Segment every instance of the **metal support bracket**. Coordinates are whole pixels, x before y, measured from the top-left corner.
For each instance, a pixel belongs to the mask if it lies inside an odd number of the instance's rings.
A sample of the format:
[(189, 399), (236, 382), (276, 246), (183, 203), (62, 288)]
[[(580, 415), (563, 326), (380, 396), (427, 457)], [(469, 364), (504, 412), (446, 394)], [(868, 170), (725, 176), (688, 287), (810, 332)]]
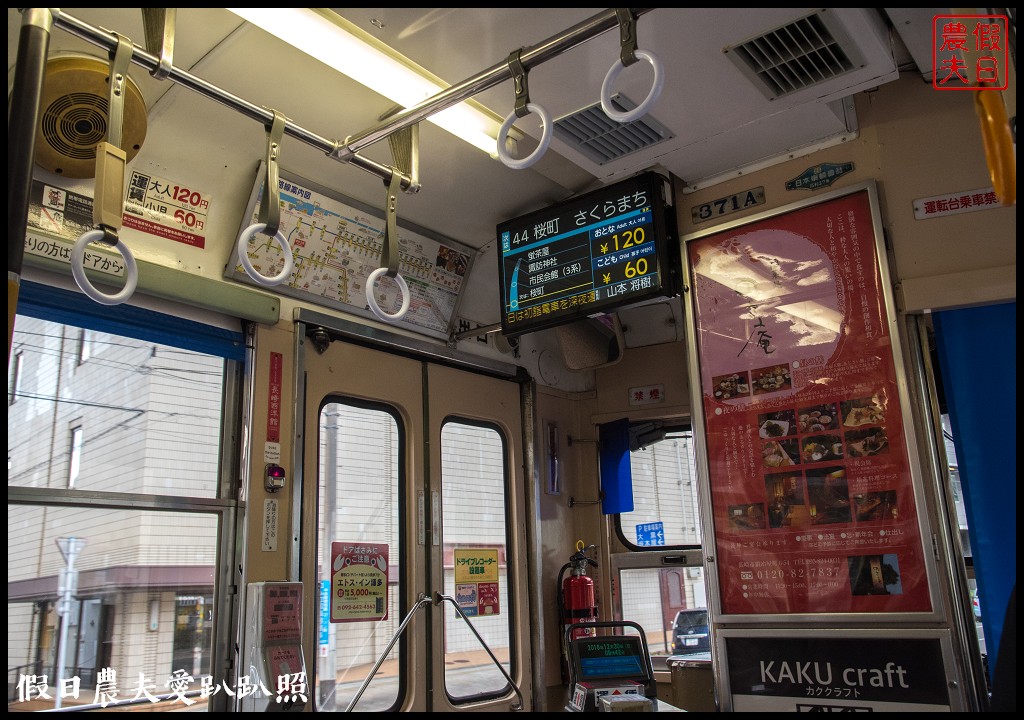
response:
[(521, 118), (526, 116), (529, 112), (527, 105), (529, 104), (528, 71), (523, 64), (521, 58), (522, 48), (513, 52), (508, 56), (507, 63), (512, 76), (515, 93), (515, 113), (517, 117)]
[(176, 14), (177, 8), (142, 8), (147, 50), (158, 57), (158, 66), (151, 71), (151, 76), (158, 80), (162, 80), (168, 77), (173, 66), (173, 52), (175, 32)]
[(124, 100), (127, 84), (127, 72), (132, 58), (133, 46), (130, 40), (117, 34), (117, 44), (111, 55), (108, 102), (107, 133), (106, 140), (97, 144), (96, 150), (95, 181), (93, 212), (94, 225), (103, 232), (103, 236), (100, 241), (111, 246), (118, 245), (118, 231), (122, 225), (126, 167), (127, 163), (126, 153), (120, 147), (122, 140)]
[(258, 222), (266, 225), (264, 232), (268, 235), (273, 236), (278, 232), (280, 224), (280, 199), (278, 162), (285, 124), (285, 118), (279, 111), (273, 110), (273, 118), (272, 123), (267, 129), (268, 135), (266, 157), (266, 175), (263, 195), (261, 199)]
[(636, 63), (638, 59), (635, 54), (638, 48), (636, 25), (636, 16), (630, 8), (615, 8), (620, 30), (620, 59), (624, 67)]

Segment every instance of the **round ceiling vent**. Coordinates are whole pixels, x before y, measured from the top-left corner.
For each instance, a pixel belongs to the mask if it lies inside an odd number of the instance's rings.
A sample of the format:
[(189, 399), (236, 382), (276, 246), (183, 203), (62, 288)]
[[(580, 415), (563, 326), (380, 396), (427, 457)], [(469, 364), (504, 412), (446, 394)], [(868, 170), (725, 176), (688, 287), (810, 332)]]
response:
[[(40, 106), (40, 121), (37, 131), (35, 161), (39, 166), (56, 174), (72, 178), (89, 178), (95, 175), (95, 149), (97, 144), (107, 139), (108, 125), (108, 87), (109, 65), (99, 59), (75, 56), (52, 58), (47, 64)], [(130, 163), (140, 149), (146, 136), (147, 122), (145, 102), (136, 84), (128, 77), (122, 116), (122, 147)]]

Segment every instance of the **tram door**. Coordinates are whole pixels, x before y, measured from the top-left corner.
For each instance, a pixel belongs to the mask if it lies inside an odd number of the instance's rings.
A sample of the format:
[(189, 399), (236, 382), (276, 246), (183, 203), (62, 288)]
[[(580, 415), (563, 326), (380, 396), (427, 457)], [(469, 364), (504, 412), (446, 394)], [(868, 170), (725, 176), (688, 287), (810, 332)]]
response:
[[(528, 700), (530, 662), (520, 387), (513, 382), (396, 355), (335, 340), (324, 353), (305, 352), (305, 417), (302, 561), (303, 582), (320, 590), (320, 613), (316, 644), (316, 699), (320, 710), (412, 710), (416, 711), (509, 710), (519, 700), (505, 674)], [(308, 502), (315, 484), (317, 503)]]

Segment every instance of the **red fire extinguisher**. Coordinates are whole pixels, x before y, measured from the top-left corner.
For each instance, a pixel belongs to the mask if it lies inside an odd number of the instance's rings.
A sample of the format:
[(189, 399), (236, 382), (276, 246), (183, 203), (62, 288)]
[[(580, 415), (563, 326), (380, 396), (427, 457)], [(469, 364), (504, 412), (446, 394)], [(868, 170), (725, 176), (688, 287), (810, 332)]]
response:
[[(561, 569), (558, 578), (558, 599), (562, 653), (562, 670), (563, 682), (568, 682), (568, 655), (569, 649), (566, 644), (566, 633), (570, 625), (581, 623), (592, 623), (598, 621), (598, 610), (594, 584), (594, 580), (586, 575), (586, 568), (588, 564), (596, 568), (599, 563), (586, 555), (587, 550), (596, 549), (595, 545), (585, 546), (581, 539), (576, 545), (577, 551)], [(593, 628), (578, 627), (572, 630), (570, 640), (596, 634)], [(569, 576), (565, 577), (566, 570), (571, 570)]]

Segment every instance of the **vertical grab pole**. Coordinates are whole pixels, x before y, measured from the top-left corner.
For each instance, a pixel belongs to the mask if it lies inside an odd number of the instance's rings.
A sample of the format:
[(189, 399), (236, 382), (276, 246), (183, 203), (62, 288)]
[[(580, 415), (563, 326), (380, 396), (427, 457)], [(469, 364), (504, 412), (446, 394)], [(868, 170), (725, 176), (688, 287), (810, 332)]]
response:
[(8, 128), (8, 361), (10, 357), (14, 323), (20, 287), (27, 219), (32, 181), (35, 143), (43, 84), (53, 21), (53, 16), (48, 8), (29, 8), (23, 10), (12, 93), (10, 98)]

